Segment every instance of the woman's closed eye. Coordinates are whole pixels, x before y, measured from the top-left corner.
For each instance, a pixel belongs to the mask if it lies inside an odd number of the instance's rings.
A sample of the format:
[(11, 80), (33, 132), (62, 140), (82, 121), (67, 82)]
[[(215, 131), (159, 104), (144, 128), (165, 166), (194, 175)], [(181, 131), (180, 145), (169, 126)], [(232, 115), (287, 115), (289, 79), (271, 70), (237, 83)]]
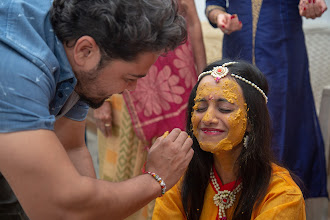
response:
[(235, 105), (231, 103), (222, 101), (219, 101), (217, 104), (217, 109), (222, 113), (230, 113), (234, 111), (235, 109)]
[(233, 103), (232, 103), (225, 99), (218, 99), (216, 103), (217, 109), (222, 113), (229, 113), (233, 112), (236, 108), (237, 106)]
[[(234, 110), (233, 106), (219, 105), (217, 108), (219, 112), (224, 113), (224, 114), (233, 112)], [(198, 103), (200, 104), (196, 104), (194, 108), (196, 112), (202, 113), (203, 112), (208, 111), (206, 110), (210, 107), (208, 106), (210, 105), (204, 104)]]
[(198, 112), (205, 112), (207, 110), (208, 106), (207, 104), (203, 103), (196, 103), (196, 105), (194, 107), (195, 111)]
[(234, 109), (224, 108), (218, 108), (218, 110), (222, 113), (231, 113), (233, 110)]

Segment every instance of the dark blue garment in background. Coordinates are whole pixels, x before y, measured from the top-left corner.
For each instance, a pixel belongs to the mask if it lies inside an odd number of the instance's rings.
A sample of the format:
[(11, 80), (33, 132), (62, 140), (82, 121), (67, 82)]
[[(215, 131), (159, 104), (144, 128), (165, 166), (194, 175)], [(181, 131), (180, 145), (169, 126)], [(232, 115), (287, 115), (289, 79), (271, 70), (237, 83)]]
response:
[(302, 188), (305, 198), (314, 197), (327, 197), (326, 168), (325, 164), (324, 145), (316, 112), (310, 83), (309, 68), (301, 17), (298, 10), (299, 0), (229, 0), (228, 8), (226, 8), (226, 0), (206, 0), (206, 6), (215, 5), (225, 8), (228, 13), (237, 15), (243, 26), (242, 30), (223, 37), (223, 58), (247, 60), (255, 64), (266, 76), (270, 86), (269, 101), (268, 106), (271, 114), (274, 131), (273, 149), (278, 161), (288, 168), (302, 180), (304, 184)]

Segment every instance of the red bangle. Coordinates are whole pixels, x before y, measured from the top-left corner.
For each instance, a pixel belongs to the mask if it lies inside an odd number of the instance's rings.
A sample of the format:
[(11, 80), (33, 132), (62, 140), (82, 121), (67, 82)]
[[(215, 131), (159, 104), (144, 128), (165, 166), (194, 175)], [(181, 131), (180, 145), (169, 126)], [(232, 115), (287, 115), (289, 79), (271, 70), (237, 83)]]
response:
[(156, 174), (152, 172), (143, 171), (145, 172), (142, 173), (147, 174), (151, 175), (160, 185), (161, 187), (161, 196), (165, 194), (166, 190), (166, 186), (165, 182), (161, 179), (161, 177)]

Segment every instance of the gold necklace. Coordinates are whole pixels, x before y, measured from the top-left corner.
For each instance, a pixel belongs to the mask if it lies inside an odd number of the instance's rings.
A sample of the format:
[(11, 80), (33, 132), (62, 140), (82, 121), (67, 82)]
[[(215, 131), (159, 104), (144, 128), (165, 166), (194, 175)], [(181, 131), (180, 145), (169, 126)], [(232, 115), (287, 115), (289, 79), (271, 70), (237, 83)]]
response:
[(241, 183), (238, 185), (236, 187), (233, 191), (225, 190), (220, 191), (220, 187), (215, 177), (215, 175), (212, 168), (210, 172), (210, 174), (211, 182), (216, 191), (216, 193), (213, 199), (215, 205), (218, 206), (218, 220), (227, 220), (226, 214), (225, 213), (225, 209), (232, 207), (236, 199), (236, 195), (242, 188), (242, 183)]

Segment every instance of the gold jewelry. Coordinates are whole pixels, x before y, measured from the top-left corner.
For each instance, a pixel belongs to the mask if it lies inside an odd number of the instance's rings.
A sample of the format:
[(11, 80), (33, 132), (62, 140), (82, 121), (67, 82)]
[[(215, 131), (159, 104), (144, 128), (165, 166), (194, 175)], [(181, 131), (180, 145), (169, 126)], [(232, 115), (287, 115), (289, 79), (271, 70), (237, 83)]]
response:
[(242, 139), (244, 140), (243, 143), (244, 148), (248, 149), (247, 148), (249, 139), (249, 136), (247, 135)]
[(215, 175), (212, 168), (210, 172), (211, 183), (215, 189), (216, 191), (216, 193), (213, 199), (215, 205), (218, 206), (218, 220), (227, 220), (226, 214), (225, 213), (225, 209), (232, 207), (236, 199), (236, 194), (241, 191), (242, 187), (242, 183), (241, 183), (235, 187), (234, 191), (224, 190), (221, 191), (220, 187), (215, 177)]
[[(239, 62), (228, 62), (226, 63), (225, 63), (221, 66), (217, 66), (212, 69), (213, 70), (202, 72), (204, 73), (199, 74), (198, 78), (198, 82), (200, 80), (202, 76), (210, 74), (215, 80), (218, 83), (221, 78), (223, 78), (228, 75), (229, 70), (228, 70), (227, 66), (237, 63)], [(232, 73), (231, 76), (236, 78), (250, 85), (262, 94), (267, 104), (268, 101), (268, 98), (262, 89), (260, 89), (257, 85), (241, 76), (235, 75), (237, 74)]]

